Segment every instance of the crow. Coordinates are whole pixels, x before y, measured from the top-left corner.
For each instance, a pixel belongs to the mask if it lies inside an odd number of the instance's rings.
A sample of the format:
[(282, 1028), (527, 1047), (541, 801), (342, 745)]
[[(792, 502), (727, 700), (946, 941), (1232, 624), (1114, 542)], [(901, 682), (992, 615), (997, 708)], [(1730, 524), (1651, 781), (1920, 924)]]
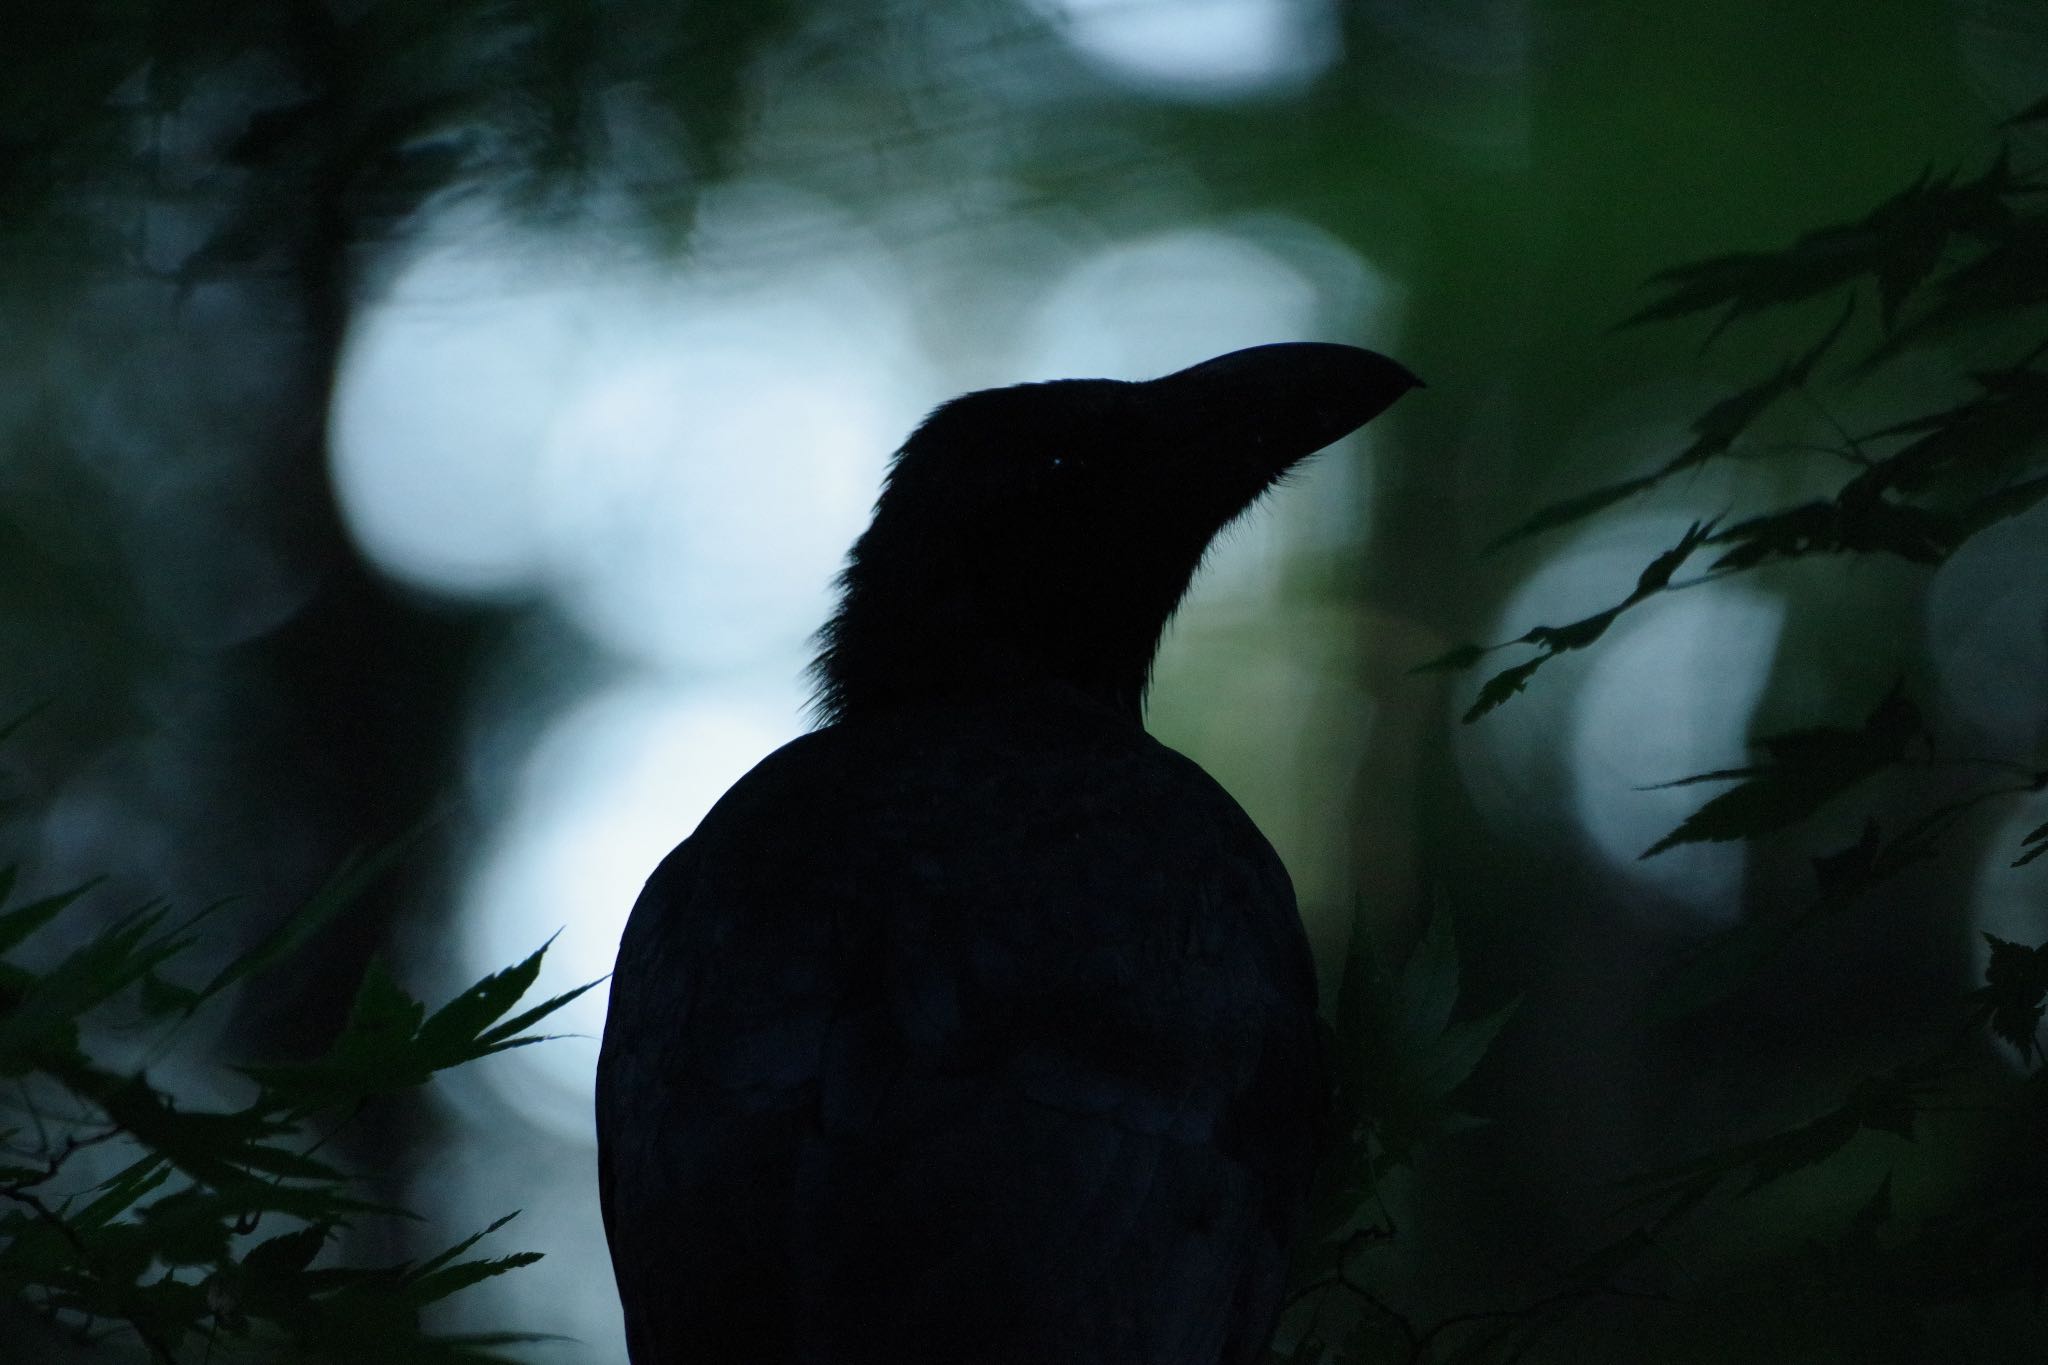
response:
[(774, 752), (733, 786), (646, 882), (621, 939), (598, 1071), (596, 1105), (603, 1212), (634, 1365), (1241, 1365), (1261, 1359), (1281, 1304), (1289, 1241), (1301, 1224), (1327, 1097), (1312, 964), (1287, 873), (1253, 822), (1199, 766), (1146, 734), (1140, 712), (1158, 639), (1214, 536), (1296, 464), (1382, 411), (1419, 380), (1383, 355), (1339, 344), (1287, 343), (1240, 350), (1151, 381), (1065, 380), (974, 392), (937, 408), (896, 453), (869, 526), (851, 550), (815, 667), (820, 727)]

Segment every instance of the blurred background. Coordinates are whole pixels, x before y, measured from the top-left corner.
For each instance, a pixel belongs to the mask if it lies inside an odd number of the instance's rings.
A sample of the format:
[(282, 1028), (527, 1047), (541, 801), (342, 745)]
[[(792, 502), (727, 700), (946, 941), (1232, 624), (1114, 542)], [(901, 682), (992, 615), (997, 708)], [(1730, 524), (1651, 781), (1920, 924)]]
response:
[[(1837, 559), (1659, 598), (1470, 726), (1473, 677), (1409, 671), (1462, 640), (1496, 641), (1610, 605), (1692, 520), (1792, 494), (1813, 477), (1780, 461), (1724, 461), (1563, 532), (1482, 552), (1539, 505), (1661, 464), (1704, 409), (1811, 339), (1813, 313), (1736, 329), (1706, 349), (1703, 322), (1619, 329), (1657, 270), (1861, 215), (1929, 167), (1974, 173), (1997, 154), (1999, 123), (2044, 93), (2048, 11), (2027, 0), (1638, 5), (1614, 0), (644, 0), (8, 0), (0, 44), (0, 708), (53, 704), (7, 747), (26, 880), (46, 889), (103, 874), (119, 900), (239, 901), (202, 949), (225, 959), (352, 849), (427, 828), (418, 852), (299, 965), (223, 1013), (211, 1048), (234, 1060), (306, 1052), (332, 1033), (370, 956), (431, 1001), (557, 938), (543, 989), (603, 975), (640, 880), (737, 776), (806, 726), (808, 643), (892, 448), (934, 403), (971, 388), (1062, 376), (1148, 377), (1236, 347), (1292, 338), (1357, 342), (1400, 357), (1431, 385), (1281, 490), (1219, 544), (1164, 646), (1149, 723), (1219, 777), (1276, 842), (1331, 986), (1359, 928), (1398, 950), (1433, 912), (1454, 917), (1473, 1001), (1524, 1000), (1468, 1102), (1495, 1122), (1461, 1140), (1419, 1214), (1432, 1281), (1484, 1295), (1586, 1237), (1612, 1181), (1760, 1119), (1920, 1031), (1981, 967), (1980, 927), (2032, 943), (2048, 930), (2040, 879), (2005, 869), (2025, 812), (1992, 806), (1952, 849), (1761, 994), (1678, 1031), (1640, 1025), (1652, 978), (1688, 942), (1806, 888), (1813, 846), (1701, 843), (1638, 859), (1706, 793), (1641, 787), (1744, 762), (1748, 737), (1790, 725), (1857, 722), (1895, 676), (1935, 678), (1938, 731), (2036, 763), (2048, 720), (2048, 524), (2018, 518), (1940, 567)], [(548, 1258), (458, 1299), (449, 1324), (566, 1333), (535, 1359), (604, 1365), (624, 1359), (597, 1207), (590, 1102), (602, 990), (556, 1021), (571, 1037), (489, 1059), (343, 1139), (383, 1192), (456, 1233), (522, 1207), (516, 1236)], [(1927, 409), (1969, 361), (1938, 355), (1905, 364), (1848, 410), (1796, 414), (1816, 441)], [(1853, 836), (1864, 812), (1830, 807), (1819, 847)], [(356, 1236), (407, 1254), (407, 1230), (365, 1225)]]

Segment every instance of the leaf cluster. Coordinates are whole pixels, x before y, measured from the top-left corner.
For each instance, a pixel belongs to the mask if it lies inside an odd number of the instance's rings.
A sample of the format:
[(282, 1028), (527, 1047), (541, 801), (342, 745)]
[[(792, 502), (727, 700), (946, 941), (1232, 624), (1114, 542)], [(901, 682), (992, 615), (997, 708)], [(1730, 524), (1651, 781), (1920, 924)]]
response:
[[(1603, 611), (1563, 624), (1542, 624), (1498, 645), (1464, 644), (1418, 666), (1417, 671), (1468, 671), (1497, 650), (1530, 646), (1533, 654), (1486, 677), (1462, 719), (1471, 724), (1525, 689), (1545, 662), (1597, 643), (1622, 614), (1669, 592), (1816, 556), (1885, 556), (1932, 568), (1988, 528), (2025, 513), (2048, 495), (2048, 179), (2018, 172), (2003, 151), (1983, 173), (1971, 179), (1927, 173), (1856, 221), (1817, 228), (1777, 251), (1732, 253), (1677, 267), (1653, 277), (1663, 294), (1626, 321), (1628, 325), (1718, 312), (1708, 342), (1735, 321), (1832, 295), (1842, 298), (1838, 313), (1812, 343), (1695, 419), (1690, 441), (1653, 470), (1547, 506), (1498, 538), (1497, 547), (1582, 521), (1708, 462), (1739, 455), (1788, 460), (1830, 459), (1847, 470), (1834, 494), (1740, 516), (1699, 521), (1643, 568), (1633, 589)], [(1895, 689), (1858, 731), (1816, 726), (1758, 739), (1765, 761), (1753, 767), (1690, 775), (1668, 785), (1738, 780), (1645, 851), (1647, 857), (1687, 842), (1753, 838), (1796, 825), (1837, 795), (1882, 770), (1909, 762), (1909, 741), (1931, 743), (1911, 702)], [(1772, 446), (1754, 438), (1761, 419), (1795, 395), (1825, 414), (1824, 395), (1874, 384), (1877, 367), (1906, 350), (1951, 339), (1963, 327), (2014, 358), (1967, 374), (1964, 400), (1855, 436), (1835, 425), (1835, 444)], [(1933, 815), (1935, 827), (1982, 800), (2042, 790), (2041, 763), (2024, 754), (2001, 763), (2026, 781), (1986, 788)], [(1823, 362), (1839, 358), (1864, 298), (1874, 297), (1879, 324), (1876, 340), (1825, 386), (1819, 378)], [(2048, 825), (2026, 835), (2016, 867), (2048, 849)], [(1884, 862), (1925, 852), (1926, 829), (1917, 829)], [(1706, 559), (1695, 574), (1677, 577), (1696, 557)]]
[[(1390, 1217), (1373, 1218), (1375, 1184), (1423, 1145), (1461, 1126), (1431, 1068), (1461, 1080), (1498, 1025), (1495, 1015), (1451, 1025), (1441, 994), (1441, 944), (1427, 943), (1398, 974), (1363, 958), (1370, 1008), (1354, 993), (1339, 1010), (1341, 1084), (1357, 1087), (1346, 1112), (1365, 1112), (1364, 1094), (1390, 1107), (1357, 1125), (1308, 1256), (1306, 1293), (1349, 1295), (1356, 1311), (1283, 1338), (1273, 1359), (1339, 1365), (1376, 1361), (1514, 1361), (1541, 1352), (1567, 1316), (1596, 1301), (1641, 1300), (1648, 1341), (1685, 1334), (1745, 1343), (1726, 1358), (1753, 1358), (1756, 1340), (1812, 1342), (1811, 1358), (1909, 1362), (1950, 1357), (1932, 1322), (2003, 1323), (2038, 1332), (2040, 1290), (2048, 1275), (2048, 1085), (2040, 1032), (2048, 1006), (2048, 948), (1991, 937), (1983, 981), (1957, 1001), (1945, 1045), (1839, 1084), (1800, 1114), (1623, 1182), (1608, 1234), (1549, 1274), (1528, 1300), (1422, 1323), (1389, 1302), (1383, 1278), (1353, 1272), (1353, 1258), (1396, 1237)], [(1470, 724), (1524, 691), (1548, 660), (1596, 645), (1624, 613), (1672, 591), (1815, 556), (1876, 556), (1936, 567), (1983, 530), (2025, 512), (2048, 495), (2048, 258), (2047, 182), (2000, 155), (1976, 177), (1925, 175), (1857, 220), (1814, 229), (1778, 251), (1730, 253), (1655, 276), (1661, 293), (1627, 324), (1714, 314), (1708, 344), (1736, 321), (1835, 299), (1828, 324), (1771, 369), (1698, 415), (1684, 443), (1647, 471), (1543, 508), (1499, 537), (1501, 546), (1582, 522), (1715, 460), (1828, 460), (1843, 471), (1830, 496), (1697, 520), (1603, 610), (1494, 644), (1463, 643), (1417, 670), (1464, 671), (1511, 647), (1529, 654), (1484, 679), (1463, 718)], [(1974, 812), (2048, 791), (2048, 757), (2020, 753), (1949, 765), (1924, 713), (1901, 681), (1851, 724), (1810, 724), (1758, 736), (1750, 763), (1660, 784), (1724, 786), (1640, 856), (1695, 842), (1757, 840), (1791, 829), (1890, 776), (1969, 768), (1993, 774), (1981, 783), (1946, 782), (1905, 817), (1867, 817), (1853, 842), (1812, 858), (1811, 894), (1708, 936), (1659, 983), (1647, 1023), (1671, 1023), (1731, 999), (1808, 931), (1935, 854)], [(1908, 350), (1952, 342), (1962, 333), (1999, 360), (1958, 377), (1961, 399), (1856, 436), (1828, 416), (1828, 398), (1877, 383), (1878, 369)], [(1788, 1190), (1862, 1190), (1796, 1245), (1742, 1245), (1700, 1258), (1699, 1239)], [(1940, 1193), (1901, 1196), (1910, 1145), (1966, 1122), (1982, 1168), (1950, 1173)], [(1762, 433), (1795, 400), (1826, 417), (1837, 439), (1819, 447), (1772, 444)], [(2048, 852), (2048, 824), (2026, 832), (2011, 865), (2022, 868)], [(2016, 1066), (2001, 1066), (1980, 1044), (1986, 1033)], [(2012, 122), (2048, 120), (2046, 99)]]
[[(1574, 524), (1715, 460), (1737, 456), (1836, 461), (1849, 470), (1833, 496), (1768, 509), (1729, 523), (1700, 523), (1646, 568), (1635, 590), (1612, 607), (1573, 623), (1540, 626), (1503, 644), (1460, 646), (1420, 666), (1428, 670), (1467, 670), (1497, 649), (1530, 644), (1539, 654), (1490, 676), (1463, 719), (1473, 722), (1521, 690), (1543, 661), (1597, 641), (1620, 613), (1664, 592), (1784, 562), (1826, 555), (1885, 555), (1937, 566), (1982, 530), (2026, 511), (2048, 494), (2048, 372), (2039, 365), (2048, 345), (2048, 225), (2048, 180), (2016, 173), (2003, 153), (1982, 175), (1967, 181), (1926, 175), (1857, 221), (1811, 231), (1780, 251), (1731, 254), (1675, 268), (1655, 277), (1666, 293), (1628, 320), (1631, 324), (1719, 311), (1710, 339), (1738, 319), (1833, 294), (1844, 296), (1835, 318), (1812, 343), (1695, 418), (1688, 443), (1651, 470), (1544, 507), (1496, 539), (1498, 547)], [(1857, 436), (1839, 429), (1831, 445), (1773, 446), (1754, 437), (1761, 420), (1796, 395), (1823, 411), (1824, 392), (1872, 383), (1874, 367), (1907, 349), (1947, 338), (1964, 325), (2021, 338), (2012, 360), (1970, 374), (1964, 401)], [(1818, 382), (1823, 361), (1840, 358), (1862, 295), (1874, 294), (1881, 325), (1875, 343), (1828, 386)], [(1698, 576), (1675, 581), (1676, 569), (1707, 550), (1714, 553)]]
[(367, 1103), (492, 1053), (542, 1040), (528, 1030), (589, 986), (514, 1012), (539, 973), (545, 947), (516, 966), (485, 978), (430, 1014), (377, 965), (365, 977), (345, 1026), (321, 1058), (240, 1069), (248, 1100), (237, 1107), (190, 1106), (143, 1070), (118, 1069), (95, 1058), (90, 1040), (119, 1019), (155, 1031), (160, 1050), (175, 1043), (177, 1028), (236, 984), (291, 956), (396, 858), (397, 847), (346, 863), (324, 887), (258, 943), (200, 984), (181, 984), (167, 975), (218, 906), (178, 921), (164, 905), (147, 905), (122, 916), (41, 971), (20, 964), (16, 948), (88, 900), (91, 885), (6, 908), (15, 870), (0, 870), (0, 1073), (17, 1098), (0, 1129), (0, 1299), (85, 1339), (128, 1333), (159, 1363), (194, 1360), (460, 1362), (510, 1361), (502, 1348), (543, 1339), (526, 1333), (447, 1337), (422, 1330), (419, 1310), (466, 1287), (539, 1259), (536, 1252), (474, 1257), (473, 1247), (508, 1218), (419, 1262), (350, 1266), (332, 1257), (338, 1234), (362, 1217), (411, 1216), (359, 1198), (347, 1173), (318, 1154), (322, 1144)]
[(1310, 1223), (1298, 1243), (1286, 1315), (1272, 1354), (1275, 1362), (1350, 1362), (1371, 1359), (1380, 1342), (1397, 1341), (1421, 1358), (1429, 1343), (1456, 1323), (1421, 1324), (1413, 1314), (1396, 1308), (1359, 1270), (1366, 1253), (1395, 1244), (1403, 1235), (1386, 1188), (1443, 1140), (1484, 1125), (1459, 1104), (1459, 1096), (1519, 1006), (1515, 999), (1481, 1014), (1461, 1013), (1460, 959), (1448, 914), (1433, 916), (1421, 940), (1396, 967), (1361, 929), (1356, 935), (1341, 983), (1329, 1041), (1335, 1084), (1331, 1126), (1311, 1203)]

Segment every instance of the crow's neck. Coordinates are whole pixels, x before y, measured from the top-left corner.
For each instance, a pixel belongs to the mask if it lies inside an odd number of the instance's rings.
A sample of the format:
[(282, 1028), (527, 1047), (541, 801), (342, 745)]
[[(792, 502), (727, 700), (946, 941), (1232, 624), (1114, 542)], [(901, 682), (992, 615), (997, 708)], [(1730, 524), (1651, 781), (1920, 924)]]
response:
[(850, 571), (839, 608), (821, 635), (822, 648), (813, 669), (818, 684), (817, 709), (821, 724), (851, 720), (901, 708), (962, 702), (1045, 686), (1067, 686), (1140, 725), (1144, 697), (1160, 634), (1179, 594), (1154, 594), (1149, 604), (1091, 600), (1078, 609), (1027, 614), (992, 609), (961, 590), (944, 591), (928, 578), (917, 592), (908, 584), (873, 583)]

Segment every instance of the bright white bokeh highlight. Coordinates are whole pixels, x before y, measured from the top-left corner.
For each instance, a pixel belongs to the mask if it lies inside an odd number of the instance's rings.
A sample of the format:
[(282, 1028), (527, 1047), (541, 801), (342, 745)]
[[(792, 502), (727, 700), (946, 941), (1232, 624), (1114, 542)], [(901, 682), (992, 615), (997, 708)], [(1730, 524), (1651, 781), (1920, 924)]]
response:
[(1122, 82), (1157, 94), (1213, 100), (1299, 89), (1334, 63), (1341, 54), (1341, 37), (1330, 0), (1025, 0), (1030, 8), (1046, 18), (1081, 57)]
[[(536, 737), (521, 765), (509, 814), (490, 839), (467, 888), (456, 951), (456, 974), (466, 982), (519, 960), (559, 931), (546, 962), (542, 989), (555, 993), (610, 973), (626, 917), (647, 876), (729, 787), (761, 758), (801, 732), (800, 694), (793, 679), (780, 690), (767, 678), (739, 686), (679, 688), (643, 678), (618, 684), (574, 702)], [(495, 1058), (486, 1077), (530, 1117), (557, 1131), (582, 1136), (591, 1130), (591, 1085), (608, 992), (601, 985), (548, 1020), (547, 1031), (573, 1036)]]
[(331, 469), (339, 505), (357, 542), (377, 565), (408, 584), (465, 596), (520, 594), (536, 587), (540, 568), (531, 475), (541, 435), (578, 382), (578, 359), (595, 301), (572, 281), (560, 256), (448, 242), (422, 250), (376, 302), (362, 309), (352, 324), (339, 366), (330, 419)]
[[(1747, 764), (1749, 729), (1776, 653), (1784, 613), (1776, 599), (1733, 583), (1715, 583), (1659, 597), (1624, 614), (1592, 648), (1545, 663), (1524, 692), (1455, 735), (1459, 765), (1475, 802), (1498, 828), (1524, 828), (1533, 838), (1576, 837), (1590, 841), (1616, 871), (1655, 893), (1665, 907), (1688, 907), (1703, 926), (1730, 922), (1737, 913), (1746, 853), (1740, 843), (1686, 844), (1643, 860), (1644, 851), (1725, 786), (1717, 784), (1642, 790), (1689, 775)], [(1570, 542), (1527, 577), (1501, 614), (1490, 639), (1511, 639), (1537, 624), (1562, 625), (1601, 610), (1626, 597), (1645, 563), (1677, 541), (1688, 523), (1680, 516), (1652, 514), (1625, 521), (1616, 518)], [(1485, 677), (1528, 656), (1519, 646), (1487, 657), (1453, 697), (1461, 712)]]
[[(831, 581), (847, 546), (864, 524), (890, 450), (922, 404), (904, 393), (903, 372), (841, 320), (883, 311), (855, 275), (835, 281), (851, 299), (817, 288), (807, 297), (672, 298), (675, 323), (648, 338), (642, 353), (579, 391), (552, 426), (536, 479), (535, 512), (552, 590), (575, 621), (610, 651), (644, 663), (701, 670), (750, 665), (798, 650), (827, 614)], [(818, 282), (795, 279), (793, 291)]]
[[(530, 593), (549, 598), (599, 646), (634, 663), (715, 671), (797, 651), (819, 621), (842, 550), (863, 523), (889, 449), (939, 392), (915, 349), (894, 260), (815, 200), (768, 186), (707, 200), (693, 272), (678, 273), (628, 258), (600, 266), (598, 250), (560, 242), (551, 255), (502, 231), (477, 244), (422, 253), (352, 331), (333, 414), (334, 468), (344, 514), (367, 554), (403, 581), (458, 596)], [(814, 233), (831, 251), (769, 264), (752, 247), (769, 231)]]
[(1738, 586), (1717, 584), (1644, 604), (1623, 617), (1597, 647), (1576, 695), (1569, 755), (1576, 813), (1587, 836), (1614, 865), (1717, 923), (1737, 917), (1746, 855), (1740, 843), (1684, 843), (1645, 861), (1639, 856), (1729, 783), (1644, 790), (1685, 776), (1743, 766), (1755, 759), (1747, 743), (1752, 718), (1762, 697), (1783, 623), (1783, 606), (1777, 599)]

